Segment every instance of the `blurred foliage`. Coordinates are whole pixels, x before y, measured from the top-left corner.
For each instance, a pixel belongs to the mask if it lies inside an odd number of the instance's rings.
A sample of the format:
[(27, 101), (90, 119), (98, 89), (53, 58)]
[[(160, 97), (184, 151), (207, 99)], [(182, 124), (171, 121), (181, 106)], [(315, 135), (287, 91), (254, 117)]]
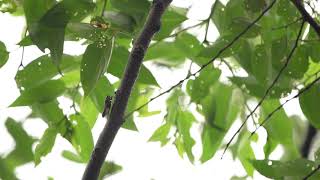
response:
[[(261, 122), (268, 117), (270, 122), (264, 126), (267, 133), (267, 140), (264, 146), (265, 160), (256, 160), (250, 143), (258, 140), (258, 135), (251, 136), (246, 126), (229, 148), (233, 157), (240, 160), (249, 177), (255, 170), (268, 178), (281, 179), (288, 177), (294, 179), (301, 179), (319, 165), (319, 152), (316, 153), (315, 162), (301, 158), (298, 145), (302, 144), (303, 138), (294, 138), (294, 127), (307, 122), (302, 120), (288, 116), (282, 108), (280, 99), (285, 98), (307, 86), (315, 80), (320, 69), (320, 43), (316, 34), (312, 28), (304, 27), (302, 36), (289, 63), (268, 95), (264, 94), (286, 62), (289, 53), (293, 48), (302, 20), (296, 8), (288, 0), (279, 0), (256, 24), (251, 23), (271, 4), (272, 0), (231, 0), (226, 3), (217, 0), (212, 3), (210, 16), (206, 20), (201, 20), (193, 27), (187, 27), (189, 9), (171, 6), (163, 15), (161, 29), (155, 36), (145, 56), (145, 61), (157, 65), (175, 70), (181, 68), (184, 64), (192, 62), (191, 67), (202, 67), (201, 71), (169, 91), (162, 125), (156, 129), (150, 138), (149, 142), (160, 142), (161, 146), (172, 144), (176, 147), (178, 155), (183, 158), (187, 157), (191, 163), (199, 161), (203, 163), (213, 158), (218, 150), (225, 147), (225, 136), (235, 122), (243, 122), (248, 112), (247, 102), (255, 103), (266, 95), (265, 100), (253, 117)], [(37, 166), (41, 162), (41, 158), (48, 155), (54, 147), (56, 138), (59, 134), (74, 146), (74, 152), (66, 150), (62, 152), (62, 157), (78, 163), (87, 163), (94, 145), (91, 130), (104, 107), (105, 96), (113, 96), (121, 80), (133, 42), (141, 29), (152, 4), (147, 0), (110, 0), (104, 9), (104, 0), (80, 0), (0, 0), (0, 11), (10, 13), (17, 16), (25, 16), (28, 31), (18, 44), (22, 47), (36, 46), (42, 51), (49, 49), (51, 54), (44, 54), (18, 70), (15, 80), (21, 94), (9, 107), (29, 106), (33, 112), (27, 118), (41, 118), (48, 126), (41, 138), (37, 139), (29, 135), (20, 122), (8, 118), (5, 124), (8, 131), (15, 141), (15, 148), (7, 154), (0, 156), (0, 179), (16, 179), (15, 169), (19, 166), (33, 161)], [(143, 65), (130, 97), (126, 113), (132, 113), (137, 108), (153, 99), (155, 95), (154, 91), (160, 89), (156, 74)], [(305, 93), (298, 97), (301, 108), (307, 120), (316, 128), (320, 128), (319, 110), (320, 94), (320, 83), (315, 83)], [(160, 111), (149, 111), (147, 104), (126, 119), (123, 128), (138, 131), (134, 121), (137, 116), (144, 117), (160, 114)], [(83, 55), (75, 56), (64, 54), (63, 50), (65, 41), (82, 42), (86, 49)], [(111, 162), (105, 162), (101, 171), (100, 180), (121, 170), (121, 166)], [(200, 126), (202, 152), (200, 157), (194, 154), (193, 148), (197, 142), (190, 130), (196, 126)], [(73, 113), (67, 115), (59, 105), (60, 96), (72, 101)], [(9, 58), (9, 54), (4, 43), (0, 41), (0, 68), (6, 64)], [(278, 146), (283, 146), (285, 155), (280, 160), (269, 160), (269, 156)], [(213, 41), (207, 41), (207, 26), (215, 27), (220, 35)], [(219, 53), (221, 53), (214, 63), (203, 66)], [(191, 28), (199, 27), (202, 33), (192, 33)], [(225, 76), (226, 69), (222, 64), (227, 65), (232, 75)], [(238, 36), (247, 26), (252, 26), (245, 34)], [(320, 176), (317, 172), (312, 178), (317, 180)], [(221, 52), (236, 38), (235, 43)], [(243, 179), (247, 177), (232, 177), (232, 179)], [(269, 114), (280, 106), (276, 113)], [(320, 18), (316, 13), (314, 18)], [(191, 109), (191, 104), (197, 108)]]

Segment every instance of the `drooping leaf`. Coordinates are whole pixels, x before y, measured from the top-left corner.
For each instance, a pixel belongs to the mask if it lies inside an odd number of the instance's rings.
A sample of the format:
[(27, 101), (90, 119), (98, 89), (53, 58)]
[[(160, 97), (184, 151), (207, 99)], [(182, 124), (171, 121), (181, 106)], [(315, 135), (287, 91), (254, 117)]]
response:
[(50, 153), (54, 145), (57, 133), (56, 129), (52, 128), (48, 127), (50, 128), (47, 128), (39, 142), (40, 143), (36, 146), (35, 151), (34, 157), (35, 165), (38, 165), (41, 161), (41, 157), (45, 156), (49, 153)]
[(206, 122), (203, 129), (202, 134), (202, 145), (203, 149), (201, 158), (201, 162), (204, 162), (212, 158), (220, 146), (225, 135), (228, 130), (236, 118), (239, 111), (241, 107), (239, 106), (242, 102), (240, 93), (236, 90), (234, 90), (229, 86), (218, 83), (215, 86), (208, 96), (201, 102), (202, 106), (202, 113), (205, 117)]
[[(287, 152), (286, 154), (292, 159), (292, 158), (296, 158), (300, 155), (295, 144), (293, 140), (293, 127), (292, 120), (288, 117), (283, 109), (280, 109), (277, 113), (273, 114), (273, 116), (268, 120), (269, 122), (264, 126), (266, 129), (268, 133), (268, 137), (280, 143), (281, 144), (283, 144)], [(280, 105), (280, 102), (277, 100), (267, 100), (262, 104), (264, 116), (262, 117), (265, 117)]]
[(320, 118), (320, 112), (318, 108), (318, 107), (320, 100), (320, 84), (318, 83), (316, 83), (308, 90), (299, 97), (300, 106), (304, 114), (312, 125), (317, 128), (320, 128), (320, 121), (319, 116)]
[(81, 115), (77, 114), (69, 116), (71, 121), (72, 121), (73, 129), (74, 129), (72, 137), (72, 141), (74, 146), (78, 153), (84, 161), (88, 161), (89, 159), (94, 146), (93, 139), (91, 132), (91, 129), (89, 125), (85, 119)]
[(105, 44), (95, 43), (88, 46), (83, 56), (83, 58), (81, 64), (81, 72), (80, 74), (82, 86), (86, 96), (88, 96), (92, 91), (96, 85), (100, 78), (105, 72), (105, 71), (108, 66), (110, 59), (112, 55), (112, 51), (113, 47), (114, 39), (105, 42)]

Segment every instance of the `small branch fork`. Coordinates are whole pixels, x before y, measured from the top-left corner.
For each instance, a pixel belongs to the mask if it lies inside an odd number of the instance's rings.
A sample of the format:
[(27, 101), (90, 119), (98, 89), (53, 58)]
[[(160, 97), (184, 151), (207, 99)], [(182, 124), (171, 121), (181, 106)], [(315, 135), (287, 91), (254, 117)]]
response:
[(149, 13), (148, 17), (144, 26), (140, 34), (137, 38), (134, 44), (131, 52), (129, 56), (128, 63), (125, 70), (120, 86), (115, 96), (115, 100), (112, 106), (108, 121), (102, 131), (95, 146), (82, 178), (84, 180), (95, 180), (98, 178), (100, 170), (105, 159), (116, 135), (119, 129), (124, 122), (123, 116), (128, 102), (129, 97), (138, 74), (146, 51), (154, 34), (159, 31), (161, 23), (160, 20), (165, 10), (173, 0), (154, 0)]
[(319, 37), (320, 39), (320, 26), (306, 10), (304, 7), (303, 2), (302, 0), (291, 0), (291, 1), (296, 7), (302, 16), (304, 20), (308, 22), (315, 31)]
[[(277, 0), (273, 0), (267, 8), (253, 21), (241, 32), (228, 44), (226, 46), (219, 50), (217, 54), (209, 61), (201, 66), (200, 69), (195, 72), (190, 74), (171, 87), (165, 91), (155, 96), (145, 103), (141, 105), (135, 109), (125, 115), (125, 119), (131, 116), (134, 112), (139, 110), (143, 108), (149, 104), (151, 102), (165, 94), (170, 92), (171, 91), (175, 88), (179, 86), (184, 82), (192, 77), (194, 77), (200, 72), (215, 61), (221, 54), (229, 48), (239, 39), (253, 26), (272, 8), (276, 1)], [(251, 115), (253, 114), (252, 112)]]
[[(280, 70), (276, 77), (271, 84), (267, 89), (265, 93), (261, 99), (250, 114), (249, 114), (241, 125), (228, 142), (224, 150), (221, 158), (223, 158), (223, 156), (233, 140), (236, 136), (242, 129), (246, 123), (250, 116), (252, 116), (255, 111), (260, 107), (268, 95), (272, 88), (273, 88), (280, 78), (282, 74), (289, 64), (292, 57), (295, 51), (298, 46), (299, 40), (302, 34), (304, 25), (304, 20), (301, 24), (300, 30), (299, 31), (294, 45), (286, 59), (285, 63)], [(258, 127), (259, 128), (261, 125), (258, 126)]]

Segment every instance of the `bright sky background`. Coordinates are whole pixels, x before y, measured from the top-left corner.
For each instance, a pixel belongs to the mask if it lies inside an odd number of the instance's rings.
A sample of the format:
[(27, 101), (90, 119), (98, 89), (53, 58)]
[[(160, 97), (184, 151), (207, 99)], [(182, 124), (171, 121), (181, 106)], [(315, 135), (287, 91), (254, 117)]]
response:
[[(139, 132), (135, 132), (122, 129), (119, 131), (108, 155), (107, 160), (111, 160), (123, 166), (124, 170), (108, 179), (115, 180), (133, 179), (142, 180), (148, 180), (152, 179), (161, 180), (181, 179), (188, 180), (198, 179), (205, 180), (213, 179), (224, 180), (230, 179), (233, 175), (243, 176), (246, 174), (239, 161), (234, 162), (229, 151), (221, 161), (220, 159), (222, 151), (218, 151), (214, 158), (203, 164), (197, 162), (193, 166), (187, 159), (181, 159), (178, 154), (174, 145), (168, 145), (161, 148), (159, 143), (148, 143), (147, 141), (150, 137), (156, 128), (160, 126), (163, 116), (163, 114), (142, 119), (135, 119)], [(15, 45), (20, 41), (25, 24), (24, 18), (20, 17), (13, 17), (8, 14), (4, 14), (0, 13), (0, 20), (1, 24), (0, 33), (0, 41), (5, 43), (10, 54), (10, 58), (7, 64), (0, 69), (0, 85), (1, 89), (0, 98), (0, 154), (4, 155), (14, 147), (14, 141), (5, 129), (4, 122), (8, 116), (12, 117), (16, 120), (21, 121), (30, 113), (30, 109), (26, 108), (7, 108), (19, 95), (14, 79), (18, 67), (20, 63), (22, 49)], [(16, 170), (18, 177), (23, 180), (43, 180), (50, 176), (58, 180), (71, 179), (80, 179), (84, 170), (85, 165), (72, 162), (63, 158), (60, 153), (64, 150), (73, 150), (72, 146), (64, 139), (58, 136), (53, 150), (47, 157), (43, 158), (41, 164), (35, 168), (33, 162), (20, 167)], [(185, 77), (187, 71), (185, 67), (174, 71), (166, 69), (157, 69), (149, 64), (146, 65), (150, 68), (161, 86), (165, 89)], [(186, 7), (194, 5), (189, 14), (195, 14), (189, 18), (200, 19), (204, 19), (208, 16), (212, 2), (212, 0), (174, 0), (173, 4)], [(30, 135), (40, 138), (47, 126), (44, 122), (39, 120), (28, 120), (24, 122), (24, 126)], [(42, 55), (41, 51), (34, 46), (25, 48), (24, 61), (24, 65)], [(82, 54), (86, 48), (75, 43), (66, 42), (64, 52), (68, 54)], [(198, 141), (194, 149), (195, 156), (200, 157), (201, 150), (200, 141), (200, 127), (196, 126), (192, 128), (192, 135)], [(262, 147), (266, 140), (262, 138), (258, 142), (252, 144), (258, 159), (264, 159)], [(100, 118), (93, 129), (93, 134), (95, 141), (105, 123), (105, 119)], [(301, 114), (300, 108), (297, 107), (297, 102), (292, 102), (287, 106), (286, 110), (291, 109), (290, 115), (293, 111), (298, 114)], [(160, 99), (151, 104), (151, 108), (157, 110), (163, 108), (164, 98)], [(239, 125), (239, 121), (231, 129), (226, 137), (227, 141)], [(61, 105), (68, 110), (71, 102), (64, 100)], [(281, 149), (279, 149), (270, 157), (278, 158), (281, 153)], [(210, 30), (209, 37), (214, 38), (216, 36), (214, 28)], [(254, 179), (267, 179), (256, 173), (255, 173)], [(265, 132), (262, 130), (259, 134), (265, 137)]]

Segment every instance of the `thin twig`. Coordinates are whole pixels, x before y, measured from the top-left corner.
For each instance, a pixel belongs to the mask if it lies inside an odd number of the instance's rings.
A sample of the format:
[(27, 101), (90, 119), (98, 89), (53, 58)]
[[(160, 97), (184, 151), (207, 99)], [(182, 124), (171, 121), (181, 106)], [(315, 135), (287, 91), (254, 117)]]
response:
[(212, 5), (210, 14), (208, 18), (204, 21), (206, 24), (205, 34), (203, 43), (208, 43), (207, 37), (210, 23), (211, 16), (212, 16), (214, 12), (216, 7), (219, 0), (215, 0), (214, 4)]
[(199, 26), (205, 23), (204, 22), (203, 20), (202, 22), (200, 22), (194, 25), (187, 27), (176, 32), (168, 36), (167, 38), (174, 37), (175, 37), (181, 33), (194, 28)]
[(243, 35), (263, 17), (265, 13), (266, 13), (272, 8), (276, 1), (277, 0), (273, 0), (269, 6), (253, 21), (241, 32), (228, 44), (226, 46), (219, 50), (217, 54), (209, 61), (201, 66), (199, 70), (189, 75), (185, 78), (181, 80), (177, 83), (165, 91), (155, 96), (145, 103), (141, 105), (135, 109), (125, 115), (125, 119), (129, 117), (136, 111), (138, 111), (143, 108), (156, 99), (167, 93), (168, 93), (172, 90), (177, 87), (185, 81), (194, 76), (194, 77), (205, 68), (209, 65), (213, 63), (221, 54), (234, 44), (237, 40), (241, 38), (242, 34)]
[(251, 134), (251, 135), (255, 134), (257, 130), (267, 122), (276, 112), (283, 108), (283, 106), (292, 100), (296, 98), (297, 98), (308, 90), (316, 83), (320, 80), (320, 77), (318, 77), (304, 88), (300, 90), (298, 94), (289, 99), (288, 99), (283, 103), (281, 104), (277, 107), (270, 113), (267, 116), (261, 123)]
[(317, 168), (316, 168), (312, 171), (306, 176), (302, 179), (304, 180), (307, 180), (308, 179), (312, 176), (319, 170), (320, 170), (320, 165), (318, 165)]
[(281, 29), (286, 28), (287, 28), (292, 25), (298, 23), (296, 22), (301, 22), (299, 21), (303, 20), (303, 17), (299, 17), (301, 18), (298, 18), (295, 20), (289, 23), (278, 27), (272, 28), (272, 31)]
[(295, 43), (286, 60), (285, 63), (280, 70), (276, 77), (271, 84), (267, 89), (265, 93), (261, 99), (250, 114), (249, 114), (241, 125), (238, 129), (233, 135), (232, 137), (228, 142), (224, 150), (221, 158), (223, 158), (223, 156), (233, 140), (236, 136), (242, 129), (246, 123), (249, 118), (262, 104), (268, 95), (272, 88), (273, 88), (280, 78), (282, 74), (287, 67), (290, 62), (291, 58), (295, 51), (298, 46), (299, 39), (302, 34), (303, 29), (304, 25), (304, 21), (303, 21), (299, 30)]

